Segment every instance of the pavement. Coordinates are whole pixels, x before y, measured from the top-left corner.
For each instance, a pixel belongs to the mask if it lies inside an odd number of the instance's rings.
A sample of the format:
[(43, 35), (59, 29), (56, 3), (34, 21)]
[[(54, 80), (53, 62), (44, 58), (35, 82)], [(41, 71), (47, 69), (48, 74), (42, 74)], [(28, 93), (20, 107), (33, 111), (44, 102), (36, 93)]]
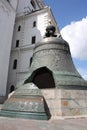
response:
[[(51, 119), (47, 121), (45, 120), (34, 120), (26, 119), (16, 118), (0, 117), (0, 130), (87, 130), (87, 117), (82, 118), (68, 119)], [(0, 105), (0, 110), (2, 106), (3, 105)]]
[(0, 130), (87, 130), (87, 118), (71, 119), (57, 120), (59, 119), (55, 120), (53, 119), (52, 121), (52, 119), (47, 121), (39, 120), (22, 119), (20, 118), (14, 118), (0, 117)]

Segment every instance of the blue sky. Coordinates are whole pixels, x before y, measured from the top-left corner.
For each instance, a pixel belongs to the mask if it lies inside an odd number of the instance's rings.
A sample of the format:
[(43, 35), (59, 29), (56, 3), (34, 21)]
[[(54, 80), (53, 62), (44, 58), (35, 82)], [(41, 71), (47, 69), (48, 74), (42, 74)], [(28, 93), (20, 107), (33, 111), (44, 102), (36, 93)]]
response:
[(69, 42), (70, 48), (74, 63), (77, 69), (82, 76), (86, 79), (87, 79), (87, 35), (86, 37), (87, 33), (87, 0), (44, 0), (45, 4), (50, 6), (52, 10), (53, 14), (55, 18), (61, 33), (64, 39)]

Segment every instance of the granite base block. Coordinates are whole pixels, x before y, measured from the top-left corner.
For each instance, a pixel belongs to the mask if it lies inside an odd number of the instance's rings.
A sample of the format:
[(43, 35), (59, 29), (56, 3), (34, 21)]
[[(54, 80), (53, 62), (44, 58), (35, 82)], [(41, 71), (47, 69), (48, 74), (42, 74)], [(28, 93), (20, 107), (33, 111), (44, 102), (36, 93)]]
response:
[(42, 90), (41, 89), (42, 95), (43, 95), (45, 99), (51, 114), (52, 119), (53, 118), (61, 116), (69, 117), (69, 116), (73, 118), (77, 116), (82, 116), (87, 115), (87, 91), (85, 90), (72, 90), (56, 89), (52, 89), (44, 90), (46, 89)]

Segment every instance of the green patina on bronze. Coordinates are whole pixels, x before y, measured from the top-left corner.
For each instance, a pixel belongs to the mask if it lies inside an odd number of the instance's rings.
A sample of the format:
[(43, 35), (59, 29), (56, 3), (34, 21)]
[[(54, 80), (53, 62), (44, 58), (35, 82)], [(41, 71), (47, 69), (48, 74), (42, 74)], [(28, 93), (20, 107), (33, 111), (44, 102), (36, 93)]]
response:
[(55, 27), (50, 25), (50, 26), (47, 27), (45, 37), (41, 41), (36, 44), (33, 55), (33, 59), (31, 65), (29, 73), (25, 78), (25, 80), (21, 82), (21, 83), (17, 85), (18, 87), (17, 89), (11, 98), (7, 99), (7, 100), (4, 104), (0, 113), (0, 116), (2, 116), (17, 117), (34, 119), (46, 120), (50, 118), (51, 116), (49, 110), (45, 101), (45, 97), (42, 96), (40, 89), (46, 89), (46, 88), (50, 89), (50, 88), (74, 90), (87, 90), (87, 81), (84, 80), (77, 71), (74, 65), (72, 60), (70, 51), (68, 43), (60, 36), (55, 35)]
[[(44, 71), (44, 68), (51, 72), (52, 75), (54, 80), (55, 86), (56, 88), (61, 89), (75, 89), (87, 90), (87, 81), (84, 80), (78, 72), (75, 67), (73, 63), (69, 47), (68, 43), (60, 36), (61, 37), (57, 37), (54, 33), (55, 32), (53, 26), (50, 25), (46, 30), (49, 31), (46, 33), (46, 37), (41, 41), (37, 43), (34, 50), (32, 63), (30, 68), (30, 72), (26, 79), (25, 79), (24, 83), (34, 82), (33, 81), (33, 80), (38, 71), (39, 70), (43, 68)], [(53, 31), (52, 33), (52, 29), (53, 27)], [(51, 35), (50, 33), (51, 31)]]
[(50, 117), (49, 109), (48, 108), (44, 99), (44, 98), (41, 93), (40, 89), (32, 83), (28, 83), (30, 84), (26, 84), (18, 88), (12, 96), (11, 98), (7, 99), (2, 108), (1, 113), (0, 111), (0, 116), (11, 117), (26, 118), (35, 119), (44, 120), (48, 120)]

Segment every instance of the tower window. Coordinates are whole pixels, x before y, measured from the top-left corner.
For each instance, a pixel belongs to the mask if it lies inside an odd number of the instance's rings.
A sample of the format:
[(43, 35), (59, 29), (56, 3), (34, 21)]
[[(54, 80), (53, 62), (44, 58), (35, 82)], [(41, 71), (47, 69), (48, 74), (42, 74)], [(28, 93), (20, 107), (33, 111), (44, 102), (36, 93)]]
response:
[(36, 5), (34, 1), (35, 0), (31, 0), (31, 5), (32, 5), (34, 9), (36, 9)]
[(18, 26), (18, 31), (21, 31), (21, 25)]
[(33, 22), (33, 27), (36, 27), (36, 21)]
[(9, 0), (6, 1), (11, 2)]
[(19, 40), (16, 40), (16, 47), (19, 47)]
[(35, 44), (36, 40), (36, 37), (34, 35), (32, 38), (32, 44)]
[(32, 56), (30, 59), (30, 65), (31, 67), (32, 60)]
[(13, 69), (16, 69), (17, 67), (17, 59), (15, 59), (13, 65)]

